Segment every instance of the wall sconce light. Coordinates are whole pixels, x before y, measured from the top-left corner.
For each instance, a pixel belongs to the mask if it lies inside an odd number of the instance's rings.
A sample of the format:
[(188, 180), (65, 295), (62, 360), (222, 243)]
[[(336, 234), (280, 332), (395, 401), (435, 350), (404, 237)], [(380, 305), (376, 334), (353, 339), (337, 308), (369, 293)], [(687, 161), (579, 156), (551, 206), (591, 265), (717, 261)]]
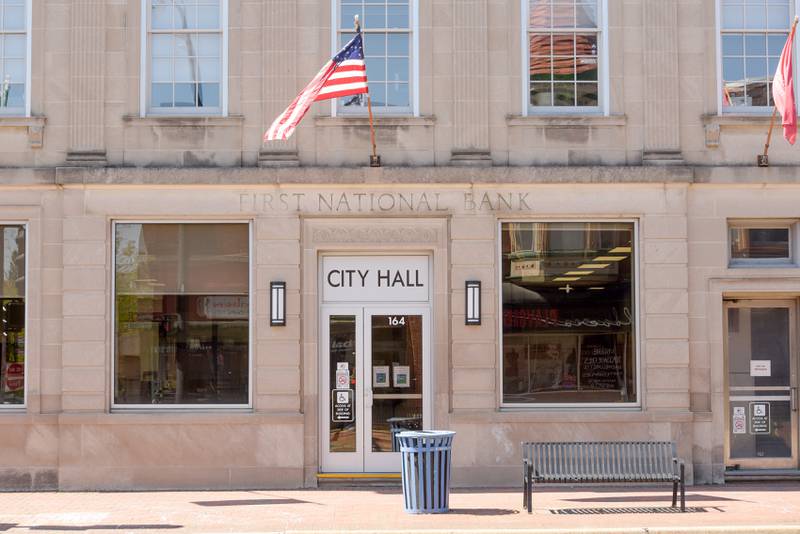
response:
[(481, 325), (481, 281), (466, 281), (465, 284), (466, 303), (465, 314), (465, 325)]
[(286, 326), (286, 282), (270, 282), (270, 326)]

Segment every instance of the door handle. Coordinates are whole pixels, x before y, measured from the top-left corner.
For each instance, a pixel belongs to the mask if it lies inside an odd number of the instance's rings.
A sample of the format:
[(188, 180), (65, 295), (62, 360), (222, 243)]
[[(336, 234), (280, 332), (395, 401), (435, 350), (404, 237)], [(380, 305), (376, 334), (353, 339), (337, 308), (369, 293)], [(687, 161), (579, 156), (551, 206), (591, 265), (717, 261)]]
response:
[(364, 394), (364, 398), (366, 406), (367, 407), (371, 408), (373, 404), (373, 393), (372, 389), (365, 389)]
[(798, 402), (797, 387), (791, 387), (790, 390), (790, 398), (791, 410), (795, 412), (798, 411)]

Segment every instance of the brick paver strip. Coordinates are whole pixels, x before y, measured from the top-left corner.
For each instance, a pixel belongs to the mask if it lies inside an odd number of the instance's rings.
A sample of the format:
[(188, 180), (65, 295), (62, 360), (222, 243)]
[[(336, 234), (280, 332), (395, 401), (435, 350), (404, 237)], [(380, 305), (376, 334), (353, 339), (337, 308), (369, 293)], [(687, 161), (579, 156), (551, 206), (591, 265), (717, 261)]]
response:
[[(638, 487), (634, 490), (621, 492), (616, 488), (550, 488), (536, 490), (532, 515), (523, 512), (521, 490), (453, 490), (450, 514), (417, 516), (404, 513), (399, 489), (381, 488), (329, 490), (90, 493), (0, 493), (0, 532), (14, 534), (22, 532), (82, 532), (89, 534), (115, 531), (140, 534), (152, 532), (233, 533), (273, 532), (332, 533), (412, 532), (422, 534), (513, 532), (517, 534), (538, 533), (670, 534), (674, 533), (711, 534), (745, 533), (800, 534), (800, 484), (741, 484), (725, 486), (701, 486), (687, 489), (687, 506), (707, 509), (702, 513), (641, 513), (637, 511), (668, 506), (671, 494), (662, 487)], [(564, 509), (603, 509), (606, 514), (584, 513), (573, 515), (552, 513)], [(638, 513), (608, 513), (625, 508)]]

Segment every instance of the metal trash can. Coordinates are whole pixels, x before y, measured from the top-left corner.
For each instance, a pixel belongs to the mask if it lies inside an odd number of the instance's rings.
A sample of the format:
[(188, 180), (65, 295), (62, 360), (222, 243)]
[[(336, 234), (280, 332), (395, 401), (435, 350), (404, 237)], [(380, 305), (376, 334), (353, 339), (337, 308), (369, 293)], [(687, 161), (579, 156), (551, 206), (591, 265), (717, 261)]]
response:
[(429, 513), (443, 513), (449, 511), (449, 498), (451, 475), (451, 457), (452, 443), (455, 432), (449, 431), (408, 431), (397, 434), (402, 456), (402, 476), (405, 512), (414, 514)]

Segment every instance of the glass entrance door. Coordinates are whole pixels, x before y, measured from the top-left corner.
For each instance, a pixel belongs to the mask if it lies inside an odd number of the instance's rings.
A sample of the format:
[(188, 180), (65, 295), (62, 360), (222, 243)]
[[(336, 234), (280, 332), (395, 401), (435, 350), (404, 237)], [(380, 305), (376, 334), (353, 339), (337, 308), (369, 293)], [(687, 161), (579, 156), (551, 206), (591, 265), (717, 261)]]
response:
[(425, 393), (429, 382), (429, 317), (427, 308), (390, 306), (386, 307), (336, 308), (324, 309), (322, 316), (322, 349), (321, 428), (322, 446), (321, 471), (326, 472), (398, 472), (400, 468), (399, 446), (396, 436), (400, 431), (426, 428), (429, 408)]
[(795, 301), (740, 301), (726, 303), (726, 376), (728, 406), (726, 452), (727, 467), (752, 468), (796, 468), (798, 464), (798, 430), (796, 332)]

